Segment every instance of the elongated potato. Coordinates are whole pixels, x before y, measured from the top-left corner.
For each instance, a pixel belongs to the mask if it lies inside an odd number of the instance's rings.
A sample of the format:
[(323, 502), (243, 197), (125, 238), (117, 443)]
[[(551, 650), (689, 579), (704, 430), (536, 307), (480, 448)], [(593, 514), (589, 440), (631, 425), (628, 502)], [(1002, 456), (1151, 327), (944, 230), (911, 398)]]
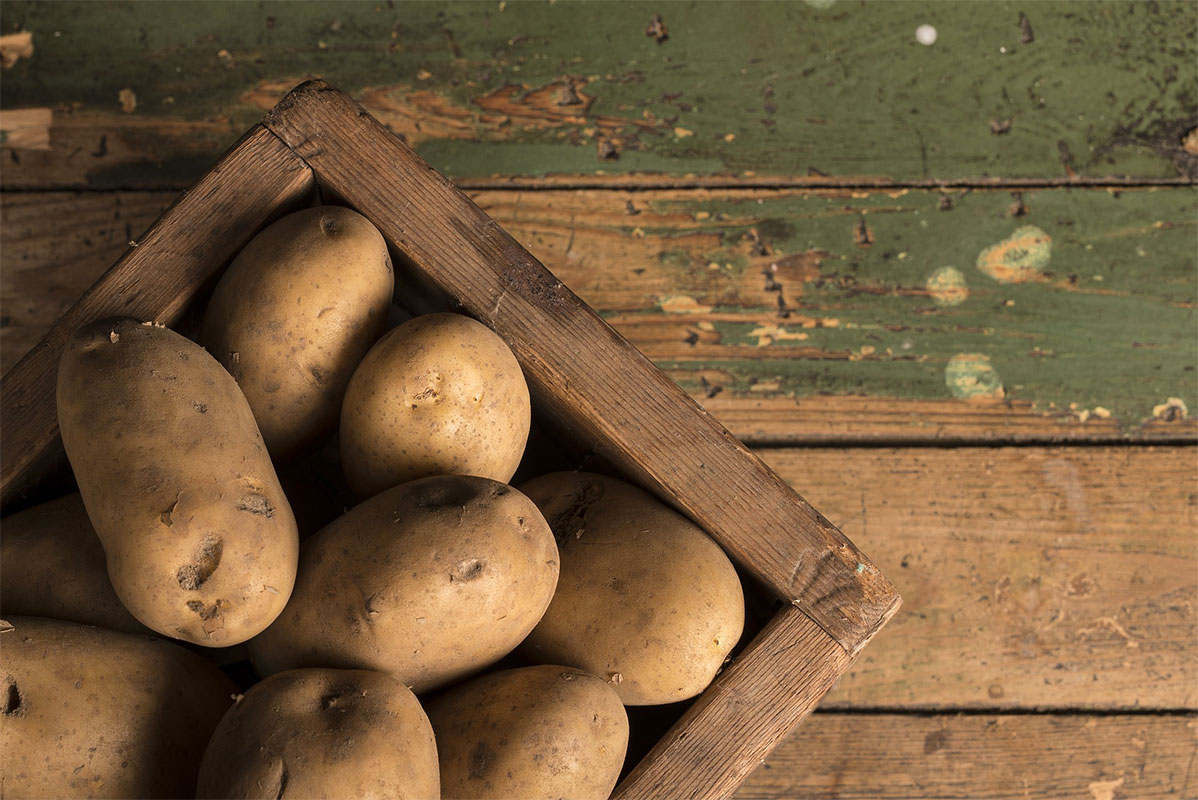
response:
[(80, 495), (75, 493), (6, 517), (3, 521), (3, 534), (0, 538), (0, 613), (7, 615), (38, 616), (72, 621), (130, 633), (149, 634), (149, 630), (132, 616), (119, 600), (108, 576), (103, 547), (88, 517)]
[(268, 449), (277, 460), (310, 448), (335, 431), (347, 383), (360, 360), (383, 331), (394, 286), (392, 266), (383, 237), (364, 216), (346, 207), (322, 206), (288, 214), (256, 235), (232, 262), (215, 289), (205, 314), (199, 342), (236, 378), (253, 411)]
[(218, 669), (181, 647), (156, 637), (120, 633), (70, 622), (29, 617), (10, 617), (0, 634), (0, 672), (3, 707), (0, 724), (0, 796), (11, 798), (147, 798), (192, 797), (199, 766), (209, 737), (230, 704), (235, 687)]
[(197, 793), (200, 798), (376, 798), (380, 800), (433, 800), (439, 797), (439, 771), (433, 730), (418, 700), (409, 689), (388, 675), (366, 670), (304, 669), (279, 673), (255, 685), (227, 712), (213, 734), (201, 764)]
[(529, 499), (511, 487), (481, 477), (438, 476), (404, 483), (363, 502), (305, 542), (295, 589), (288, 606), (273, 625), (249, 643), (252, 660), (261, 674), (314, 666), (380, 670), (393, 675), (418, 693), (452, 682), (493, 663), (514, 649), (541, 617), (549, 603), (557, 580), (557, 550), (547, 523)]
[(135, 618), (154, 631), (209, 647), (223, 647), (247, 640), (268, 626), (284, 607), (292, 589), (298, 557), (297, 527), (251, 412), (235, 381), (201, 347), (165, 328), (122, 318), (81, 327), (65, 348), (58, 376), (58, 414), (63, 442), (88, 513), (106, 551), (108, 573), (118, 597)]
[(625, 758), (629, 735), (628, 717), (618, 695), (602, 679), (583, 671), (563, 666), (538, 666), (488, 673), (454, 687), (428, 701), (427, 708), (437, 739), (443, 800), (559, 800), (606, 800), (615, 786)]
[(744, 597), (736, 570), (720, 547), (699, 527), (640, 488), (607, 476), (582, 472), (560, 472), (538, 477), (519, 487), (536, 503), (552, 529), (560, 550), (561, 570), (557, 591), (547, 612), (522, 646), (525, 654), (541, 663), (572, 665), (609, 680), (625, 705), (656, 705), (684, 700), (699, 694), (713, 679), (744, 630)]

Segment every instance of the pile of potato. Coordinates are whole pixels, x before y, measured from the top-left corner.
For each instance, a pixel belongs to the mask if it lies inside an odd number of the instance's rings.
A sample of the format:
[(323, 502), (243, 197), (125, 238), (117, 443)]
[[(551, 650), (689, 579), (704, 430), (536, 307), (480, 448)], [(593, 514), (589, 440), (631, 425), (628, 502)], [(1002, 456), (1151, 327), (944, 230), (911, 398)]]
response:
[[(252, 239), (215, 288), (195, 342), (160, 325), (129, 319), (106, 320), (77, 330), (60, 361), (57, 396), (60, 429), (80, 492), (5, 519), (0, 545), (0, 662), (4, 705), (0, 723), (0, 797), (408, 798), (608, 798), (622, 771), (630, 734), (625, 705), (655, 705), (693, 698), (709, 684), (742, 634), (745, 601), (734, 566), (702, 529), (640, 489), (607, 475), (555, 472), (510, 487), (529, 440), (529, 391), (513, 353), (489, 328), (465, 316), (441, 313), (415, 317), (386, 331), (395, 286), (385, 240), (365, 218), (350, 209), (322, 205), (286, 216)], [(316, 461), (332, 451), (346, 510), (302, 542), (294, 509), (320, 507), (320, 483), (280, 481), (293, 464)]]

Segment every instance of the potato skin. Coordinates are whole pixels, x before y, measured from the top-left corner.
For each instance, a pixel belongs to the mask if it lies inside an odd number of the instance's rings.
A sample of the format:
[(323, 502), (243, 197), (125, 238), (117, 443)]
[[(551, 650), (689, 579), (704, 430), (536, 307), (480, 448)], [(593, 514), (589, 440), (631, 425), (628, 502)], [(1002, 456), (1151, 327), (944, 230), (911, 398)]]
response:
[(385, 241), (376, 228), (362, 215), (345, 207), (323, 206), (291, 213), (265, 228), (246, 245), (220, 279), (205, 313), (199, 342), (234, 376), (252, 408), (268, 450), (278, 460), (313, 447), (336, 431), (342, 399), (351, 374), (372, 344), (383, 332), (394, 287), (394, 276)]
[(405, 483), (363, 502), (305, 542), (293, 597), (276, 622), (249, 644), (251, 658), (262, 675), (312, 665), (389, 672), (418, 693), (443, 685), (486, 667), (514, 649), (540, 619), (553, 594), (557, 579), (557, 549), (548, 526), (532, 502), (511, 487), (482, 477), (438, 476)]
[(80, 495), (74, 493), (11, 515), (3, 520), (3, 534), (0, 538), (0, 611), (6, 615), (38, 616), (72, 621), (129, 633), (149, 634), (150, 630), (136, 620), (120, 602), (108, 576), (103, 547), (88, 517)]
[(133, 616), (154, 631), (209, 647), (224, 647), (246, 640), (266, 627), (280, 613), (292, 589), (298, 555), (297, 527), (248, 405), (233, 379), (202, 348), (166, 328), (124, 319), (99, 322), (79, 329), (65, 348), (58, 375), (58, 414), (62, 438), (86, 508), (106, 551), (108, 575), (120, 600)]
[(602, 679), (581, 670), (558, 666), (536, 666), (485, 674), (431, 699), (426, 706), (437, 737), (443, 799), (473, 800), (516, 798), (523, 800), (606, 800), (615, 786), (625, 758), (629, 733), (628, 717), (616, 693)]
[(463, 315), (441, 313), (419, 316), (389, 331), (367, 354), (350, 380), (342, 410), (340, 433), (342, 463), (349, 486), (359, 497), (367, 497), (406, 481), (437, 474), (477, 475), (506, 483), (515, 473), (527, 442), (531, 416), (529, 392), (519, 365), (507, 345), (485, 325)]
[(70, 622), (29, 617), (9, 617), (12, 629), (0, 632), (0, 669), (6, 710), (0, 718), (0, 797), (49, 797), (164, 798), (192, 796), (202, 755), (210, 734), (230, 704), (235, 687), (218, 669), (177, 645), (155, 637), (120, 633)]
[(361, 670), (307, 669), (278, 673), (253, 686), (220, 721), (205, 752), (199, 775), (197, 796), (201, 798), (316, 798), (320, 797), (391, 800), (428, 800), (439, 797), (439, 771), (433, 730), (415, 695), (398, 681), (381, 673)]
[(519, 487), (537, 504), (552, 528), (560, 550), (561, 573), (556, 594), (544, 617), (524, 643), (522, 653), (540, 663), (569, 664), (610, 680), (625, 705), (654, 705), (684, 700), (700, 693), (711, 682), (744, 629), (744, 594), (734, 567), (718, 545), (695, 524), (639, 488), (605, 475), (579, 473), (554, 473), (531, 480)]

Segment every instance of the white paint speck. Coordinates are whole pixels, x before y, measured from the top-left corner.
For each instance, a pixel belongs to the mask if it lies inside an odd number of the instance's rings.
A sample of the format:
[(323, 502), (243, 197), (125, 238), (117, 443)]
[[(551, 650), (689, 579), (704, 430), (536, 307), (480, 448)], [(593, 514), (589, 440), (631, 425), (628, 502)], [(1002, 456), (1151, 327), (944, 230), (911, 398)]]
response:
[(1006, 54), (1007, 50), (1005, 46), (1000, 46), (999, 50), (1000, 54)]
[(915, 32), (915, 37), (920, 44), (927, 46), (934, 44), (937, 39), (938, 32), (934, 26), (925, 24), (919, 26)]

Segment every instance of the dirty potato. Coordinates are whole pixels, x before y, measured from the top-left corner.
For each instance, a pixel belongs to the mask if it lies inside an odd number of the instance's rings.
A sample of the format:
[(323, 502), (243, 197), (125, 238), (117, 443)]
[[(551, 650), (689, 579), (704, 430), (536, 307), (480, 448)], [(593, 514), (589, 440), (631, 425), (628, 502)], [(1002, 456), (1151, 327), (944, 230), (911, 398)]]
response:
[(405, 483), (363, 502), (305, 542), (294, 594), (278, 621), (248, 644), (252, 659), (262, 675), (307, 666), (371, 669), (390, 673), (419, 693), (443, 685), (486, 667), (514, 649), (540, 619), (550, 601), (557, 581), (558, 555), (549, 527), (530, 500), (511, 487), (482, 477), (439, 476)]
[(546, 614), (524, 643), (523, 652), (540, 663), (569, 664), (609, 680), (625, 705), (652, 705), (684, 700), (699, 694), (712, 680), (743, 632), (744, 597), (736, 570), (719, 546), (692, 522), (636, 486), (602, 475), (578, 472), (549, 474), (532, 480), (519, 487), (538, 505), (553, 531), (560, 551), (561, 572), (557, 591)]
[(388, 332), (367, 354), (349, 382), (342, 410), (340, 434), (342, 464), (350, 488), (363, 498), (403, 482), (437, 474), (475, 475), (503, 482), (510, 480), (520, 462), (528, 438), (531, 411), (529, 393), (520, 366), (506, 344), (486, 326), (463, 315), (442, 313), (419, 316)]
[(63, 798), (168, 798), (193, 796), (198, 769), (208, 738), (230, 704), (235, 687), (217, 668), (177, 645), (155, 637), (121, 633), (65, 621), (11, 616), (0, 628), (0, 668), (3, 709), (0, 721), (0, 796)]
[(149, 634), (149, 630), (132, 616), (117, 597), (108, 575), (103, 547), (88, 517), (79, 493), (73, 494), (30, 508), (5, 518), (0, 543), (0, 614), (38, 616), (72, 621), (130, 633)]
[(625, 758), (629, 733), (628, 718), (619, 697), (605, 681), (586, 672), (563, 666), (538, 666), (489, 673), (450, 689), (426, 704), (436, 734), (441, 773), (442, 797), (446, 800), (472, 800), (518, 798), (522, 800), (606, 800), (615, 786)]
[(408, 688), (385, 674), (365, 670), (303, 669), (276, 674), (251, 687), (223, 717), (212, 737), (201, 763), (197, 795), (202, 798), (377, 798), (381, 800), (430, 800), (439, 797), (439, 772), (433, 730), (418, 700)]
[(204, 315), (200, 342), (236, 379), (251, 406), (269, 452), (278, 460), (312, 448), (335, 431), (345, 388), (358, 363), (384, 329), (395, 281), (385, 241), (377, 229), (362, 215), (345, 207), (321, 206), (288, 214), (256, 235), (237, 256), (219, 281)]
[(202, 348), (166, 328), (120, 318), (91, 324), (78, 330), (64, 350), (58, 376), (58, 415), (63, 442), (86, 509), (106, 552), (108, 574), (118, 597), (135, 618), (156, 632), (209, 647), (222, 647), (242, 642), (263, 630), (280, 613), (291, 591), (298, 557), (298, 539), (295, 522), (249, 407), (233, 379)]

